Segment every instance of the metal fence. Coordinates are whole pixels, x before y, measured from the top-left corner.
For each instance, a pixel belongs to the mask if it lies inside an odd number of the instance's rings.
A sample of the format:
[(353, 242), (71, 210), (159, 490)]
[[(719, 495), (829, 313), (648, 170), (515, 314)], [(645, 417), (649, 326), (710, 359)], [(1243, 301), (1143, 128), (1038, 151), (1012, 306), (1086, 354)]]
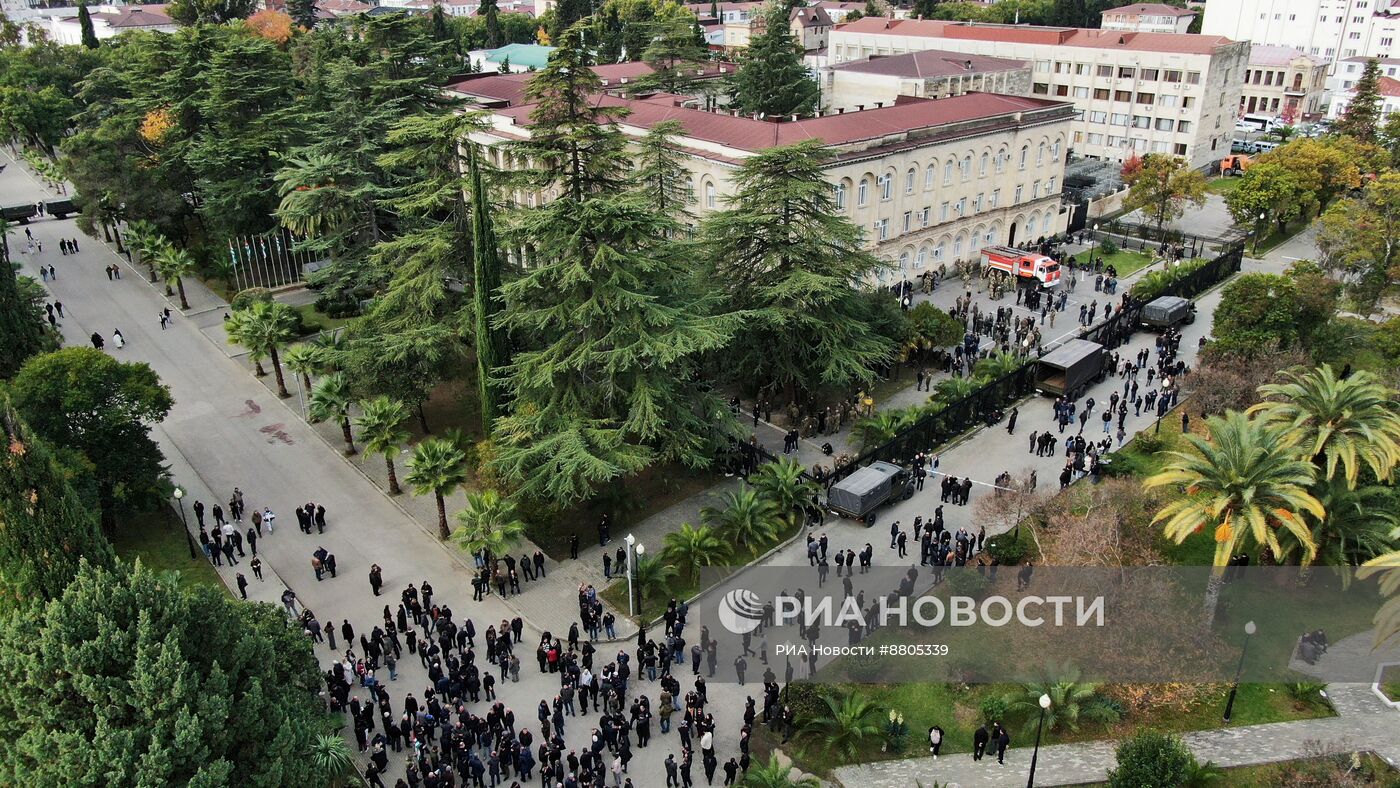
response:
[[(995, 423), (998, 412), (1034, 391), (1038, 359), (1034, 359), (995, 381), (991, 381), (940, 411), (923, 417), (881, 445), (863, 453), (851, 462), (835, 470), (825, 481), (828, 486), (876, 460), (903, 464), (920, 452), (928, 453), (972, 428)], [(1240, 269), (1244, 248), (1243, 241), (1221, 242), (1222, 253), (1209, 263), (1171, 283), (1161, 294), (1190, 298), (1198, 295)], [(1138, 318), (1145, 301), (1124, 295), (1121, 306), (1111, 317), (1096, 324), (1081, 335), (1083, 339), (1096, 342), (1111, 350), (1125, 343), (1138, 328)]]

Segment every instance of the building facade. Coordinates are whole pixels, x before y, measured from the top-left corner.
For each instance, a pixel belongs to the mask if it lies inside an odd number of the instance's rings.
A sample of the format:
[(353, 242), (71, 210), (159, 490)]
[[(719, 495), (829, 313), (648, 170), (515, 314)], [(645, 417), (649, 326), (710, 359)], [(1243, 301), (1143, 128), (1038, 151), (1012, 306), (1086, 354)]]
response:
[[(1388, 115), (1400, 109), (1400, 80), (1386, 76), (1381, 76), (1378, 83), (1378, 91), (1381, 101), (1381, 112), (1383, 117)], [(1328, 112), (1328, 117), (1334, 119), (1341, 117), (1355, 96), (1354, 89), (1347, 88), (1334, 93)]]
[(1325, 97), (1327, 74), (1327, 62), (1298, 49), (1254, 44), (1251, 49), (1249, 67), (1246, 71), (1239, 108), (1240, 114), (1262, 114), (1278, 116), (1290, 122), (1309, 120), (1320, 116), (1325, 110)]
[[(810, 139), (822, 139), (834, 154), (826, 169), (837, 209), (864, 229), (869, 248), (892, 265), (893, 279), (978, 257), (983, 245), (1029, 242), (1064, 230), (1067, 215), (1061, 209), (1061, 190), (1074, 108), (1069, 104), (1031, 97), (972, 94), (937, 100), (903, 98), (894, 105), (797, 120), (765, 120), (688, 108), (664, 95), (641, 100), (602, 95), (598, 101), (630, 110), (618, 126), (629, 137), (640, 137), (660, 121), (677, 120), (684, 128), (675, 145), (685, 155), (697, 217), (722, 208), (735, 190), (733, 176), (743, 160), (767, 148)], [(472, 136), (487, 148), (495, 166), (511, 166), (502, 142), (528, 138), (531, 105), (520, 104), (524, 75), (474, 75), (448, 88), (478, 103), (490, 104), (491, 127)], [(516, 193), (517, 204), (537, 205), (544, 195)]]
[[(1201, 32), (1255, 43), (1294, 48), (1323, 59), (1328, 64), (1329, 76), (1335, 77), (1337, 63), (1353, 57), (1387, 57), (1400, 54), (1400, 5), (1391, 0), (1227, 0), (1207, 3)], [(1337, 89), (1336, 84), (1329, 84), (1329, 89)]]
[(1120, 31), (1186, 34), (1197, 12), (1158, 3), (1140, 3), (1106, 10), (1101, 13), (1101, 29)]
[(1033, 65), (1032, 95), (1071, 101), (1081, 113), (1073, 128), (1072, 146), (1077, 155), (1119, 161), (1150, 152), (1181, 156), (1196, 168), (1208, 168), (1228, 151), (1244, 75), (1248, 66), (1249, 44), (1214, 36), (1106, 31), (1093, 29), (997, 25), (919, 20), (866, 18), (835, 27), (828, 50), (832, 63), (932, 49), (1030, 61)]
[[(95, 36), (100, 40), (110, 39), (124, 32), (137, 30), (173, 33), (177, 28), (176, 23), (163, 12), (164, 5), (147, 7), (136, 5), (94, 5), (89, 7)], [(63, 8), (34, 9), (38, 18), (29, 18), (47, 33), (49, 39), (59, 44), (78, 45), (82, 43), (81, 25), (76, 7)]]
[[(794, 40), (799, 43), (807, 53), (827, 48), (829, 34), (835, 23), (822, 7), (810, 7), (795, 7), (790, 11), (789, 24)], [(753, 37), (760, 35), (766, 25), (761, 13), (753, 11), (747, 19), (725, 23), (724, 44), (726, 49), (732, 50), (746, 48)]]
[(877, 56), (864, 60), (846, 62), (824, 68), (819, 76), (822, 88), (823, 106), (829, 110), (841, 109), (850, 110), (873, 105), (877, 102), (892, 103), (900, 96), (940, 98), (974, 92), (1027, 96), (1032, 92), (1031, 63), (1022, 61), (932, 50), (903, 55)]

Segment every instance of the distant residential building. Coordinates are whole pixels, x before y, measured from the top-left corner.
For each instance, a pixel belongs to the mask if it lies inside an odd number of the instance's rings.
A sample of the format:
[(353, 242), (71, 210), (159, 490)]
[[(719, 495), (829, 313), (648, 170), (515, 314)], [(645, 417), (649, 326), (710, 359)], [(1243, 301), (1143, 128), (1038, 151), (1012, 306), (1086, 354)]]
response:
[[(1400, 109), (1400, 80), (1385, 75), (1379, 78), (1378, 91), (1381, 101), (1381, 111), (1383, 117)], [(1355, 99), (1356, 94), (1354, 87), (1334, 93), (1326, 116), (1333, 119), (1339, 118), (1344, 115), (1351, 102)]]
[(1355, 57), (1387, 58), (1400, 55), (1400, 4), (1394, 0), (1212, 0), (1206, 4), (1202, 28), (1203, 33), (1264, 44), (1300, 49), (1327, 62), (1329, 69), (1329, 91), (1345, 90), (1339, 83), (1338, 65)]
[(1302, 120), (1318, 115), (1324, 110), (1327, 73), (1327, 61), (1293, 48), (1257, 44), (1252, 46), (1248, 69), (1245, 75), (1240, 102), (1240, 113), (1265, 114), (1281, 116), (1291, 121)]
[(1012, 95), (1030, 95), (1032, 86), (1031, 64), (1027, 61), (990, 57), (938, 50), (927, 50), (901, 55), (876, 55), (866, 59), (827, 66), (820, 74), (824, 108), (853, 110), (859, 106), (874, 106), (876, 102), (894, 103), (898, 96), (915, 96), (925, 98), (942, 98), (972, 92), (998, 93)]
[(1183, 156), (1194, 168), (1206, 168), (1229, 150), (1243, 79), (1248, 66), (1250, 44), (1215, 36), (1163, 33), (1145, 33), (1059, 27), (997, 25), (926, 20), (896, 20), (874, 17), (838, 25), (831, 33), (828, 55), (832, 64), (879, 55), (894, 55), (926, 50), (941, 50), (1027, 61), (1033, 64), (1031, 95), (1072, 101), (1080, 111), (1073, 130), (1073, 150), (1079, 155), (1116, 161), (1151, 152)]
[[(726, 25), (750, 20), (765, 4), (761, 2), (718, 2), (714, 3), (688, 3), (683, 6), (701, 20), (716, 19)], [(718, 17), (713, 13), (718, 10)]]
[[(177, 24), (163, 12), (165, 5), (142, 6), (138, 5), (90, 5), (89, 9), (95, 35), (100, 40), (109, 39), (127, 31), (144, 31), (175, 32)], [(48, 33), (50, 40), (63, 44), (77, 45), (83, 42), (77, 7), (64, 8), (36, 9), (41, 18), (34, 21)]]
[[(790, 11), (789, 24), (794, 40), (800, 43), (804, 51), (811, 52), (827, 48), (828, 37), (834, 25), (832, 18), (820, 5), (812, 7), (795, 7)], [(741, 49), (747, 47), (752, 37), (759, 36), (766, 26), (766, 22), (760, 13), (746, 20), (725, 24), (725, 49)]]
[(1198, 13), (1193, 11), (1159, 3), (1139, 3), (1106, 10), (1101, 13), (1101, 29), (1106, 30), (1158, 33), (1174, 33), (1185, 34)]
[(478, 70), (486, 72), (498, 71), (502, 64), (508, 64), (510, 72), (523, 72), (543, 68), (547, 63), (550, 54), (555, 48), (534, 44), (511, 43), (493, 50), (480, 50), (469, 53), (469, 59)]
[[(837, 210), (863, 228), (869, 249), (892, 265), (890, 277), (898, 278), (977, 257), (982, 246), (1032, 240), (1062, 231), (1067, 217), (1059, 205), (1073, 105), (1032, 97), (971, 94), (936, 100), (902, 97), (894, 105), (804, 119), (756, 118), (689, 108), (666, 94), (637, 100), (608, 95), (597, 97), (598, 104), (627, 108), (630, 113), (617, 124), (625, 135), (637, 139), (661, 121), (676, 120), (684, 129), (674, 142), (683, 153), (698, 216), (723, 208), (725, 198), (735, 193), (734, 174), (742, 161), (769, 147), (816, 139), (822, 141), (834, 154), (825, 167)], [(522, 103), (525, 75), (472, 75), (448, 87), (490, 111), (490, 127), (473, 135), (496, 167), (512, 166), (502, 143), (529, 138), (532, 105)], [(549, 199), (547, 194), (521, 192), (510, 195), (516, 204), (533, 206)]]

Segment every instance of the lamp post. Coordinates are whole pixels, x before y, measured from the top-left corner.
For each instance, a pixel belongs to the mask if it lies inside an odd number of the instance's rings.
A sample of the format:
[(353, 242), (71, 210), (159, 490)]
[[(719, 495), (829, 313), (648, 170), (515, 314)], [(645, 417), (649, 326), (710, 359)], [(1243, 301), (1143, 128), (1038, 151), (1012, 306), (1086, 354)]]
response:
[(1254, 621), (1248, 621), (1244, 627), (1245, 637), (1242, 645), (1241, 654), (1236, 673), (1227, 699), (1227, 703), (1223, 717), (1224, 723), (1229, 723), (1232, 717), (1233, 705), (1235, 700), (1250, 637), (1258, 630)]
[(1258, 257), (1258, 245), (1263, 234), (1263, 227), (1267, 214), (1261, 211), (1258, 217), (1258, 221), (1256, 227), (1256, 231), (1254, 241), (1254, 255)]
[(1036, 741), (1030, 766), (1027, 788), (1033, 788), (1039, 749), (1045, 713), (1051, 707), (1051, 700), (1048, 694), (1042, 694), (1039, 699), (1039, 705), (1041, 710), (1037, 727)]
[[(646, 620), (643, 613), (642, 596), (642, 591), (639, 581), (636, 585), (635, 614), (638, 621), (638, 643), (639, 647), (645, 645), (646, 639)], [(645, 547), (640, 543), (636, 543), (635, 548), (636, 557), (634, 564), (634, 573), (644, 555)]]
[(184, 491), (181, 487), (177, 486), (173, 488), (173, 496), (176, 500), (179, 506), (184, 533), (187, 539), (187, 544), (191, 560), (198, 558), (195, 548), (194, 543), (189, 531), (186, 513), (183, 503)]
[(627, 548), (626, 563), (626, 567), (628, 587), (629, 615), (636, 616), (634, 599), (633, 582), (634, 556), (634, 548), (636, 544), (636, 537), (629, 533), (624, 540)]
[(1094, 261), (1094, 260), (1097, 237), (1099, 231), (1100, 225), (1096, 223), (1092, 227), (1091, 242), (1091, 252), (1089, 262), (1091, 269)]

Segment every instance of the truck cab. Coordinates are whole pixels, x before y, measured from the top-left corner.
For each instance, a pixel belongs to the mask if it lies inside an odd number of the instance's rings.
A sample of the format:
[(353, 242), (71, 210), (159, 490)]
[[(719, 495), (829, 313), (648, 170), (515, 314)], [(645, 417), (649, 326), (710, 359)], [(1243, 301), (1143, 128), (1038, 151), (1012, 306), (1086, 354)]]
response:
[(1018, 280), (1035, 280), (1045, 287), (1052, 287), (1058, 284), (1061, 277), (1060, 266), (1055, 260), (1047, 256), (1004, 246), (990, 246), (982, 250), (984, 270), (990, 270), (1014, 277)]

